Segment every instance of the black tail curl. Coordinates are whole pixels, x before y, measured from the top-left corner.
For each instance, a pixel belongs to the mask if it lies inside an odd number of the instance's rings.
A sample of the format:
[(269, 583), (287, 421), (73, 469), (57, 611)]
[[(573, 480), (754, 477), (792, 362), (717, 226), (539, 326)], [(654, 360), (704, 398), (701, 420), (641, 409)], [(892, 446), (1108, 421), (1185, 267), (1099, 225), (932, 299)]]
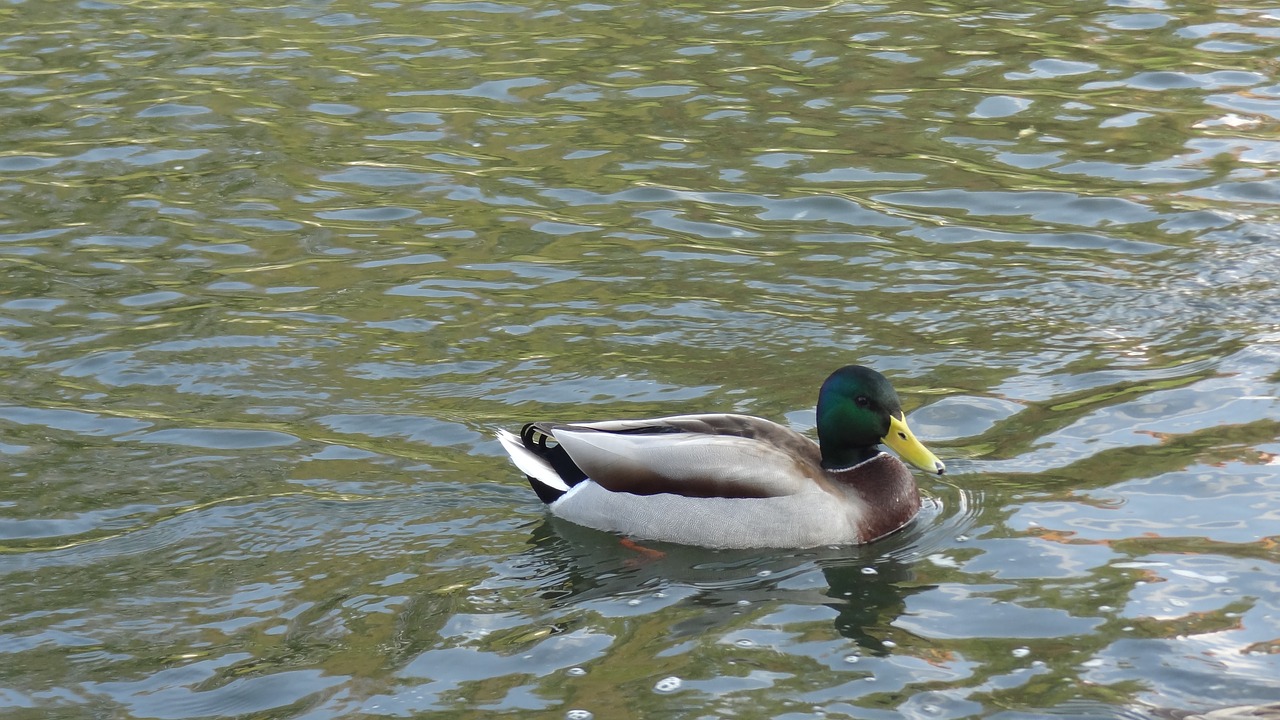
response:
[[(521, 441), (524, 447), (547, 462), (568, 487), (572, 487), (587, 479), (586, 475), (573, 461), (561, 444), (557, 442), (552, 434), (552, 429), (557, 425), (550, 423), (528, 423), (522, 427), (520, 434)], [(537, 495), (545, 504), (550, 504), (564, 495), (563, 491), (540, 482), (531, 477), (530, 484)]]

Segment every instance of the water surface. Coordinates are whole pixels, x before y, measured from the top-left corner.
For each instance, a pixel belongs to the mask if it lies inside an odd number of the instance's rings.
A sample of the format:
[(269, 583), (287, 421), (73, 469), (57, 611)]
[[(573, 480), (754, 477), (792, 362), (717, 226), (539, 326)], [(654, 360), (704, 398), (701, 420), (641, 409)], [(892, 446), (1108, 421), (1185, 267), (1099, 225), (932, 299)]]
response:
[[(0, 14), (0, 350), (0, 713), (12, 718), (695, 717), (898, 718), (1158, 717), (1160, 712), (1280, 700), (1280, 288), (1279, 11), (1264, 2), (921, 3), (313, 2), (286, 4), (13, 0)], [(590, 419), (701, 411), (751, 412), (812, 432), (815, 388), (832, 368), (869, 363), (894, 379), (916, 431), (949, 465), (945, 478), (920, 478), (929, 503), (912, 527), (872, 547), (726, 553), (657, 544), (662, 556), (627, 549), (614, 537), (548, 519), (491, 434), (535, 418)]]

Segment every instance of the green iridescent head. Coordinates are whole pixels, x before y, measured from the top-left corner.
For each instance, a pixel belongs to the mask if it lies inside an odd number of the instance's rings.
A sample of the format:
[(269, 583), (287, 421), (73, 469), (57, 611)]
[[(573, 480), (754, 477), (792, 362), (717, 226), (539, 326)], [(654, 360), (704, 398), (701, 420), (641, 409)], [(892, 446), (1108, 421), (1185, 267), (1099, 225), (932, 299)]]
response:
[(946, 471), (943, 463), (918, 441), (908, 427), (896, 391), (882, 374), (863, 366), (851, 365), (841, 368), (830, 375), (820, 388), (817, 406), (817, 425), (824, 466), (829, 469), (847, 468), (875, 456), (878, 444), (885, 443), (906, 461), (927, 472), (941, 474)]

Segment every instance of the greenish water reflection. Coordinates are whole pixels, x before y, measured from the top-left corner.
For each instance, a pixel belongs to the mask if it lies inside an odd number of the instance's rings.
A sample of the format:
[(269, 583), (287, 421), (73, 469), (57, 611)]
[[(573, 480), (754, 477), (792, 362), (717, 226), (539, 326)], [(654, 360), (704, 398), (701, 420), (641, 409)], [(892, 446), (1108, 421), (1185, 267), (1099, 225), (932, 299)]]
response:
[[(15, 0), (0, 10), (0, 333), (0, 711), (8, 718), (391, 717), (957, 717), (1122, 716), (1280, 700), (1279, 564), (1280, 346), (1277, 9), (1260, 2), (921, 3), (704, 4), (505, 2), (209, 4)], [(906, 531), (872, 547), (739, 554), (668, 546), (637, 554), (610, 536), (550, 521), (491, 436), (531, 418), (593, 419), (718, 410), (760, 414), (811, 432), (815, 387), (834, 366), (869, 363), (894, 379), (918, 433), (949, 465), (945, 479), (921, 479), (929, 505)]]

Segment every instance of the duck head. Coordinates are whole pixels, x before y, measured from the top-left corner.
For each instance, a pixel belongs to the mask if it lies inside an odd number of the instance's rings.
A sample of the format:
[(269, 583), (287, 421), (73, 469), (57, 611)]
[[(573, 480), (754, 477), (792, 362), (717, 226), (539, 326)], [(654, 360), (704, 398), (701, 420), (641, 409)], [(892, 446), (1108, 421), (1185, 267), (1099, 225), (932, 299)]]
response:
[(820, 388), (817, 406), (817, 426), (824, 467), (832, 470), (850, 467), (874, 456), (880, 443), (887, 445), (905, 461), (924, 471), (941, 475), (945, 472), (945, 465), (917, 439), (907, 425), (896, 391), (882, 374), (864, 366), (850, 365), (839, 369), (830, 375)]

